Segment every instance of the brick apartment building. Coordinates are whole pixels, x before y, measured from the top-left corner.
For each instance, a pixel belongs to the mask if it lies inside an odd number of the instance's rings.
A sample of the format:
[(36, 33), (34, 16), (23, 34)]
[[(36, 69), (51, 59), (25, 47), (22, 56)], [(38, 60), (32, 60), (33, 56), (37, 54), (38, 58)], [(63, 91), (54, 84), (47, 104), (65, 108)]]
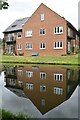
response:
[(5, 48), (4, 52), (8, 52), (10, 53), (12, 52), (18, 55), (25, 55), (29, 56), (34, 55), (46, 56), (53, 55), (64, 55), (68, 53), (71, 53), (78, 52), (80, 47), (79, 44), (79, 33), (74, 26), (70, 23), (63, 17), (60, 16), (60, 15), (53, 11), (45, 5), (42, 2), (41, 4), (37, 9), (32, 15), (31, 17), (19, 19), (17, 20), (8, 27), (4, 32)]

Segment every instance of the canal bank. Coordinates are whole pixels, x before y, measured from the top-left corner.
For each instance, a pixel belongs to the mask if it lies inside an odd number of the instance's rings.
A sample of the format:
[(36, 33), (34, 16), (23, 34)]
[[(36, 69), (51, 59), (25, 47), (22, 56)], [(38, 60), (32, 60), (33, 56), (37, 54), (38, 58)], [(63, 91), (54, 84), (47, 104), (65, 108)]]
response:
[(59, 65), (73, 65), (80, 66), (80, 64), (79, 60), (80, 56), (77, 54), (78, 55), (74, 55), (60, 56), (9, 56), (3, 55), (1, 60), (0, 58), (0, 62), (3, 63), (12, 63), (27, 64), (44, 64)]

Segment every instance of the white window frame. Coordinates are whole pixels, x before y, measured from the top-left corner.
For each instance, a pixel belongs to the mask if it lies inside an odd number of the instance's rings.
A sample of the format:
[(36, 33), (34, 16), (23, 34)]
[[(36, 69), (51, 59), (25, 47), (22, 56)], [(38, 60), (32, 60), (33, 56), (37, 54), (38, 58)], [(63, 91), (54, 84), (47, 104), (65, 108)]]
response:
[(19, 69), (18, 70), (18, 76), (22, 76), (23, 75), (23, 71)]
[[(26, 46), (26, 50), (30, 50), (34, 48), (33, 47), (32, 43), (26, 43), (25, 48)], [(28, 47), (28, 48), (27, 49), (27, 47)]]
[(54, 94), (59, 95), (63, 95), (63, 88), (57, 87), (55, 87), (53, 88)]
[(41, 21), (44, 21), (44, 14), (41, 14), (40, 17)]
[(25, 33), (25, 37), (31, 37), (33, 32), (32, 30), (27, 30)]
[(11, 85), (15, 86), (16, 84), (16, 79), (10, 78), (9, 86), (10, 85)]
[(18, 44), (17, 46), (17, 50), (22, 50), (22, 44)]
[(46, 79), (46, 73), (44, 72), (40, 72), (40, 79)]
[(44, 106), (45, 106), (45, 99), (41, 99), (41, 105)]
[(40, 36), (42, 36), (46, 35), (46, 29), (44, 28), (40, 28), (39, 33)]
[(61, 26), (56, 26), (58, 27), (54, 27), (54, 34), (63, 34), (63, 27)]
[(44, 85), (40, 85), (40, 92), (46, 92), (46, 86)]
[(31, 71), (26, 71), (26, 76), (29, 78), (33, 77), (33, 72)]
[(20, 38), (22, 38), (22, 32), (18, 32), (17, 35), (18, 40)]
[(23, 83), (22, 81), (23, 80), (20, 80), (19, 79), (18, 84), (21, 88)]
[[(63, 49), (63, 41), (55, 41), (54, 44), (54, 49)], [(62, 43), (62, 47), (60, 46)], [(56, 43), (56, 47), (55, 45)], [(58, 45), (59, 45), (59, 46), (58, 47)]]
[[(54, 80), (59, 81), (63, 81), (63, 74), (55, 73), (54, 74)], [(61, 80), (61, 78), (62, 78), (62, 79)]]
[(26, 83), (26, 89), (31, 90), (35, 89), (34, 88), (34, 85), (30, 83)]
[[(46, 49), (46, 43), (42, 42), (40, 44), (40, 50), (41, 49)], [(45, 46), (45, 47), (44, 48), (44, 46)], [(41, 44), (42, 44), (42, 45), (41, 45)], [(41, 47), (42, 46), (42, 48)]]

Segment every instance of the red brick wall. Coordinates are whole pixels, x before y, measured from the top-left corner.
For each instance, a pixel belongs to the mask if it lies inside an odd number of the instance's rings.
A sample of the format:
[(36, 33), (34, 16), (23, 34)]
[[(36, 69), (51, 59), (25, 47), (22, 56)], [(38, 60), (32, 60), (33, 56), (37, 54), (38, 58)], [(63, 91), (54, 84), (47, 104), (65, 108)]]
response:
[[(25, 55), (31, 55), (33, 51), (34, 52), (39, 52), (39, 55), (43, 56), (48, 55), (59, 55), (66, 54), (66, 38), (67, 40), (66, 33), (66, 21), (65, 19), (61, 17), (57, 14), (47, 7), (45, 5), (41, 4), (39, 8), (35, 11), (31, 17), (26, 23), (23, 28), (23, 51)], [(63, 41), (63, 49), (55, 49), (57, 50), (53, 49), (54, 40), (55, 41), (61, 41), (59, 40)], [(57, 26), (63, 26), (63, 34), (59, 35), (54, 35), (54, 27), (56, 27)], [(33, 32), (33, 36), (30, 38), (26, 38), (25, 35), (25, 31), (27, 31), (28, 30), (32, 30)], [(25, 48), (25, 44), (28, 43), (33, 43), (33, 49), (31, 50), (26, 50)], [(46, 30), (46, 35), (42, 36), (39, 35), (39, 32), (40, 28), (45, 28)], [(40, 50), (39, 45), (41, 42), (45, 42), (46, 44), (46, 49), (42, 50)], [(43, 14), (43, 12), (45, 17), (43, 22), (42, 20), (41, 22), (40, 18), (40, 14)]]

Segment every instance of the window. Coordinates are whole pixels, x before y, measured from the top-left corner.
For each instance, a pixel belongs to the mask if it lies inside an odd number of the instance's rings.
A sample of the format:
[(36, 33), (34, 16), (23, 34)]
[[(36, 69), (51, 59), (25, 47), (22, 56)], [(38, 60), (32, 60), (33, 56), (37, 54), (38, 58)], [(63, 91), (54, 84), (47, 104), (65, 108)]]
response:
[(14, 48), (13, 45), (9, 45), (7, 49), (7, 50), (9, 53), (13, 52)]
[(41, 43), (40, 45), (40, 49), (46, 49), (46, 43)]
[(21, 88), (22, 86), (22, 81), (20, 80), (19, 79), (18, 84)]
[(10, 85), (15, 86), (16, 84), (16, 79), (14, 79), (10, 78), (9, 86)]
[(25, 37), (31, 37), (32, 35), (32, 30), (29, 30), (25, 32)]
[(40, 31), (39, 31), (41, 36), (46, 34), (46, 29), (41, 28)]
[(26, 76), (30, 78), (33, 77), (33, 72), (29, 71), (26, 71)]
[(22, 50), (22, 44), (18, 44), (18, 50)]
[(62, 49), (63, 47), (63, 42), (61, 41), (57, 41), (59, 42), (54, 42), (54, 49)]
[(71, 73), (70, 69), (67, 69), (67, 80), (70, 80), (71, 74)]
[(58, 87), (54, 87), (54, 94), (61, 95), (63, 94), (63, 89)]
[(42, 85), (40, 85), (40, 92), (46, 92), (46, 86)]
[(68, 36), (71, 36), (70, 29), (68, 26)]
[(18, 76), (22, 76), (23, 75), (23, 71), (22, 70), (18, 70)]
[(26, 84), (26, 88), (29, 90), (33, 90), (33, 84), (27, 83)]
[(41, 101), (41, 105), (44, 106), (45, 106), (45, 99), (42, 99)]
[(59, 81), (63, 81), (63, 74), (54, 74), (54, 80)]
[(63, 27), (55, 27), (54, 30), (54, 34), (62, 34), (63, 32)]
[(44, 14), (41, 14), (40, 18), (41, 16), (41, 21), (44, 21)]
[(40, 72), (40, 78), (42, 79), (46, 79), (46, 73), (42, 72)]
[(21, 38), (22, 37), (22, 33), (20, 32), (17, 33), (17, 38)]
[(15, 24), (10, 27), (16, 27), (18, 25)]
[(10, 41), (14, 41), (14, 33), (10, 34), (8, 34), (8, 40)]
[(32, 49), (32, 44), (31, 43), (27, 43), (26, 46), (27, 51), (28, 50)]

